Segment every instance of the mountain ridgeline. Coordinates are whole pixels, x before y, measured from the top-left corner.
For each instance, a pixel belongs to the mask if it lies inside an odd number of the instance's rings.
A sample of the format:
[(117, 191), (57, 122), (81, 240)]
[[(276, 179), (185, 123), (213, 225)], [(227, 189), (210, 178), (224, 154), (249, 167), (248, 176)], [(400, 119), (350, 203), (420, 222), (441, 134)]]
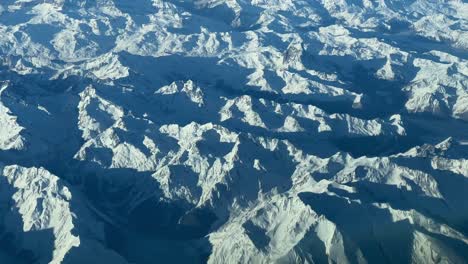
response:
[(0, 5), (0, 263), (117, 263), (317, 263), (362, 264), (383, 263), (468, 263), (468, 3), (460, 0), (130, 0), (1, 0)]

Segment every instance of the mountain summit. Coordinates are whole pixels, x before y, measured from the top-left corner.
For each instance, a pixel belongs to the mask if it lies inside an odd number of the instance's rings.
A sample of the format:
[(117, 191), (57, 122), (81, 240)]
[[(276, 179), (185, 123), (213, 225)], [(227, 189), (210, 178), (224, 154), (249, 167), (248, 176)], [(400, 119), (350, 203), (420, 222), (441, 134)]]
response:
[(460, 0), (231, 0), (1, 0), (0, 5), (0, 263), (8, 263), (313, 263), (368, 264), (375, 263), (468, 263), (468, 3)]

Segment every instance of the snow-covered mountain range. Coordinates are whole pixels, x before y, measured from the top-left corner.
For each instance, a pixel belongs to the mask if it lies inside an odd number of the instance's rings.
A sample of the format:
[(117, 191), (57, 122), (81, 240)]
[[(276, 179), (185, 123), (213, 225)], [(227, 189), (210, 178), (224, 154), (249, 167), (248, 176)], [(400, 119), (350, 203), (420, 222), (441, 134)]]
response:
[(57, 0), (0, 0), (0, 263), (416, 263), (468, 263), (468, 3), (463, 0)]

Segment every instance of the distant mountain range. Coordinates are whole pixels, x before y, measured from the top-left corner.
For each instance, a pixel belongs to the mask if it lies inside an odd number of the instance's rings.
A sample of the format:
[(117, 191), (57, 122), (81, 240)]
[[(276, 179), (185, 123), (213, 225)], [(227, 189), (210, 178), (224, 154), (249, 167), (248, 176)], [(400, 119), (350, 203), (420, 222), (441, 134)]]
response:
[(468, 2), (461, 0), (31, 0), (1, 0), (0, 5), (0, 263), (279, 263), (370, 263), (468, 263)]

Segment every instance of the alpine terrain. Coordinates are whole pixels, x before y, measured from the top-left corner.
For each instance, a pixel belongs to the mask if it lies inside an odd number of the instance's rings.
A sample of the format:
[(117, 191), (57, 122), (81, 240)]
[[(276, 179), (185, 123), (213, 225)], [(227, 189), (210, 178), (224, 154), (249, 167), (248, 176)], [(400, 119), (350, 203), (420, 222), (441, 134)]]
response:
[(468, 263), (468, 1), (462, 0), (0, 0), (0, 263), (76, 263), (144, 263), (307, 263), (367, 264), (394, 263)]

